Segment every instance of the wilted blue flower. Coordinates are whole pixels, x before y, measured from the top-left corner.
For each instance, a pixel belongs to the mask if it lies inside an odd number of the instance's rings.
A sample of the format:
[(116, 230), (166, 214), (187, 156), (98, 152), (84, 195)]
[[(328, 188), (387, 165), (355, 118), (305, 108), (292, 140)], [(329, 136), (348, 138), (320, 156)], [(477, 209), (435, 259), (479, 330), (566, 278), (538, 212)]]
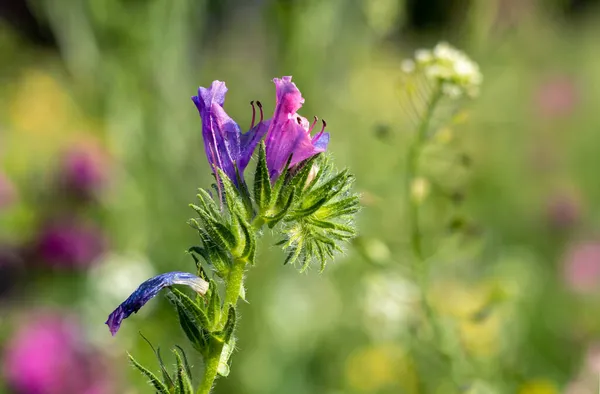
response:
[(236, 165), (241, 175), (248, 164), (256, 146), (268, 129), (268, 121), (262, 121), (262, 106), (258, 103), (261, 115), (260, 122), (254, 126), (254, 118), (250, 130), (243, 135), (240, 128), (232, 118), (228, 116), (223, 107), (227, 90), (225, 83), (220, 81), (214, 81), (209, 88), (199, 87), (197, 96), (191, 97), (198, 109), (202, 120), (202, 131), (207, 158), (216, 174), (216, 168), (223, 170), (233, 182), (237, 184)]
[(281, 174), (288, 159), (292, 155), (290, 166), (294, 166), (300, 162), (309, 158), (318, 153), (325, 151), (329, 142), (329, 133), (324, 132), (326, 125), (324, 121), (321, 131), (311, 138), (311, 134), (317, 121), (317, 117), (311, 125), (307, 119), (297, 114), (304, 101), (299, 90), (292, 81), (292, 76), (286, 76), (281, 79), (275, 78), (277, 102), (273, 117), (270, 123), (265, 141), (266, 147), (266, 160), (272, 182)]
[(109, 327), (111, 334), (115, 335), (124, 319), (136, 312), (163, 289), (166, 287), (178, 284), (190, 286), (193, 290), (200, 294), (205, 294), (209, 286), (208, 282), (190, 273), (182, 272), (169, 272), (151, 278), (144, 282), (121, 304), (110, 314), (106, 322)]

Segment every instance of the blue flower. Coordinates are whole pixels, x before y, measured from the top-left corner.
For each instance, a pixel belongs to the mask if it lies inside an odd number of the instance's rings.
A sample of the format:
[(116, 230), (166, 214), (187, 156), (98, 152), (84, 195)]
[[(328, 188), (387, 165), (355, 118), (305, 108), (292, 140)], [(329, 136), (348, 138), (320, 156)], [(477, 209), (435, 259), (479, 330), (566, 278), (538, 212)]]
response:
[(190, 287), (199, 294), (204, 295), (208, 289), (209, 283), (202, 279), (190, 273), (182, 272), (169, 272), (151, 278), (144, 282), (121, 304), (110, 314), (106, 322), (113, 336), (116, 334), (120, 327), (122, 321), (133, 313), (135, 313), (151, 299), (157, 295), (163, 288), (177, 284), (186, 285)]
[(214, 81), (209, 88), (199, 87), (197, 96), (193, 96), (192, 99), (198, 109), (202, 122), (202, 133), (204, 141), (206, 155), (213, 171), (217, 174), (216, 168), (220, 168), (237, 185), (236, 165), (241, 175), (248, 164), (256, 146), (265, 134), (268, 128), (268, 121), (263, 121), (262, 105), (257, 103), (260, 110), (261, 118), (258, 124), (254, 125), (254, 115), (250, 130), (243, 135), (240, 127), (225, 111), (223, 107), (227, 90), (225, 83), (221, 81)]

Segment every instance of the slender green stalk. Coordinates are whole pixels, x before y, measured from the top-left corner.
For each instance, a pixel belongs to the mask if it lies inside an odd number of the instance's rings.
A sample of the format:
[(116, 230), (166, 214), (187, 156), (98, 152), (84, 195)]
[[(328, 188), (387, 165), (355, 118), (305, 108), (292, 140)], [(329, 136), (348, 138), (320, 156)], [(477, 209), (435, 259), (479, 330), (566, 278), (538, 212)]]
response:
[(419, 169), (419, 162), (422, 151), (427, 139), (427, 135), (434, 112), (437, 105), (442, 96), (440, 88), (436, 87), (428, 103), (423, 116), (417, 130), (417, 133), (409, 149), (407, 160), (406, 181), (406, 196), (409, 220), (410, 242), (414, 257), (413, 266), (414, 270), (420, 290), (421, 300), (428, 322), (431, 325), (435, 341), (439, 341), (439, 333), (432, 308), (427, 299), (426, 295), (428, 284), (429, 269), (427, 260), (424, 255), (422, 241), (422, 234), (420, 224), (420, 201), (417, 201), (412, 194), (412, 187), (414, 182), (418, 175)]
[[(225, 284), (225, 297), (223, 306), (226, 313), (229, 304), (236, 308), (240, 296), (240, 292), (243, 285), (244, 275), (245, 269), (248, 262), (246, 259), (235, 258)], [(205, 369), (202, 381), (197, 391), (197, 394), (209, 394), (217, 377), (219, 364), (225, 343), (213, 340), (211, 344), (211, 350), (205, 358)], [(257, 232), (262, 226), (264, 221), (258, 214), (251, 223), (253, 231)], [(221, 319), (219, 329), (223, 328), (227, 322), (228, 314), (223, 312)]]

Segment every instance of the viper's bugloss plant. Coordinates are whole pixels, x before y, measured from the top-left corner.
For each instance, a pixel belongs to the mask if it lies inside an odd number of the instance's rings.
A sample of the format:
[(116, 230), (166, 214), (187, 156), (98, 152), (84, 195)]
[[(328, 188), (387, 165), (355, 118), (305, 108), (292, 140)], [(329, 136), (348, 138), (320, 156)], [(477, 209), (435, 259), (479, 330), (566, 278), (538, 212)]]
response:
[[(277, 101), (273, 118), (263, 120), (263, 108), (259, 101), (260, 119), (257, 124), (254, 102), (252, 126), (245, 134), (223, 109), (227, 89), (224, 82), (214, 81), (209, 88), (200, 87), (197, 96), (191, 97), (200, 112), (206, 155), (216, 181), (212, 189), (199, 189), (198, 203), (190, 205), (198, 215), (188, 223), (198, 232), (199, 243), (188, 250), (196, 265), (196, 274), (181, 272), (164, 273), (144, 282), (109, 317), (106, 323), (114, 336), (122, 322), (165, 288), (187, 339), (204, 360), (204, 372), (196, 394), (209, 393), (218, 375), (229, 375), (229, 359), (235, 347), (234, 331), (238, 322), (237, 303), (239, 298), (245, 299), (244, 276), (247, 267), (255, 264), (258, 240), (265, 226), (273, 230), (286, 254), (284, 264), (298, 264), (303, 271), (315, 262), (323, 269), (348, 240), (355, 236), (354, 217), (359, 208), (358, 196), (352, 192), (354, 178), (347, 170), (337, 171), (329, 158), (324, 155), (329, 139), (324, 120), (319, 132), (313, 132), (317, 119), (311, 124), (297, 113), (304, 101), (299, 90), (289, 77), (275, 78)], [(155, 391), (162, 394), (194, 392), (192, 373), (185, 354), (180, 347), (174, 350), (176, 370), (170, 373), (156, 351), (161, 370), (161, 378), (130, 357), (132, 362), (150, 381)], [(258, 156), (252, 184), (247, 182), (245, 171), (255, 150)], [(188, 285), (196, 294), (189, 296), (172, 285)]]

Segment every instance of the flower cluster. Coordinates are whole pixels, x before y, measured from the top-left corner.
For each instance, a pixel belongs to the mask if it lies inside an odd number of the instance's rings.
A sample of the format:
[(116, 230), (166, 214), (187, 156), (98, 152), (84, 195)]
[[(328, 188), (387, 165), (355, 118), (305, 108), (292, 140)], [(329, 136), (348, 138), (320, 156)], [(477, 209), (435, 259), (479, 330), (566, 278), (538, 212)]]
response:
[(481, 73), (477, 64), (470, 59), (467, 55), (444, 42), (436, 44), (433, 50), (420, 49), (416, 51), (414, 60), (411, 59), (403, 61), (402, 68), (404, 72), (409, 73), (420, 71), (430, 80), (435, 83), (440, 84), (443, 94), (451, 98), (458, 98), (465, 96), (473, 98), (478, 95), (480, 86), (483, 78)]
[(320, 132), (311, 137), (317, 119), (311, 124), (297, 113), (304, 102), (302, 95), (289, 76), (275, 79), (277, 102), (272, 119), (264, 120), (262, 105), (257, 102), (260, 113), (260, 121), (255, 125), (255, 108), (252, 102), (253, 120), (249, 131), (242, 134), (240, 127), (223, 109), (227, 89), (224, 82), (214, 81), (209, 88), (199, 87), (197, 96), (191, 98), (198, 108), (202, 122), (202, 131), (207, 158), (214, 172), (218, 176), (217, 168), (223, 171), (234, 183), (238, 183), (257, 145), (265, 135), (267, 165), (272, 183), (281, 174), (287, 161), (291, 157), (290, 167), (317, 154), (325, 151), (329, 141), (329, 134), (324, 132), (325, 121)]

